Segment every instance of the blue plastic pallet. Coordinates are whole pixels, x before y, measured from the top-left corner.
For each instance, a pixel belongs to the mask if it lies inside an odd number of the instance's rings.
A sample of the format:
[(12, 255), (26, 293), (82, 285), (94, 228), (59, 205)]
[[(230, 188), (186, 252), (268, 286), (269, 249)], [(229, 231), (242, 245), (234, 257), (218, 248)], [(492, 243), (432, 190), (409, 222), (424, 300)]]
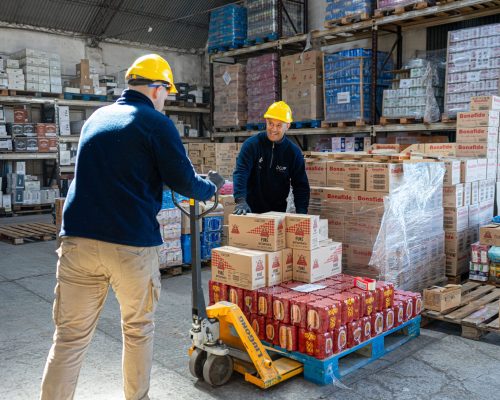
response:
[(322, 360), (297, 352), (290, 352), (277, 346), (273, 346), (266, 343), (267, 346), (276, 348), (287, 357), (301, 362), (304, 366), (304, 379), (320, 385), (325, 385), (330, 384), (378, 359), (420, 335), (420, 328), (421, 316), (417, 316), (401, 325), (356, 346), (334, 355), (326, 359)]
[(262, 37), (258, 37), (253, 39), (246, 39), (244, 43), (244, 46), (250, 46), (265, 43), (263, 42), (268, 42), (278, 40), (278, 34), (276, 33), (272, 33)]
[(250, 131), (255, 130), (262, 131), (266, 129), (266, 124), (264, 123), (247, 123), (246, 126), (246, 130)]
[(321, 127), (321, 120), (312, 120), (308, 121), (295, 121), (291, 123), (291, 129), (311, 128), (317, 128)]
[(71, 100), (95, 101), (97, 101), (105, 102), (109, 99), (107, 99), (107, 95), (86, 94), (84, 94), (68, 93), (64, 93), (64, 99)]

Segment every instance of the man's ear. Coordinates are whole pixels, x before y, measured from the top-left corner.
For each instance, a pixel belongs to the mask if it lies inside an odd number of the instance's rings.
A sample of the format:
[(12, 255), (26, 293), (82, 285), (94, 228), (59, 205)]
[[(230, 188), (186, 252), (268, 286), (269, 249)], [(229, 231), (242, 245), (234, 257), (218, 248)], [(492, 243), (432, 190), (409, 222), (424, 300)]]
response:
[(154, 87), (151, 93), (152, 98), (155, 100), (158, 98), (158, 91), (160, 88), (158, 87)]

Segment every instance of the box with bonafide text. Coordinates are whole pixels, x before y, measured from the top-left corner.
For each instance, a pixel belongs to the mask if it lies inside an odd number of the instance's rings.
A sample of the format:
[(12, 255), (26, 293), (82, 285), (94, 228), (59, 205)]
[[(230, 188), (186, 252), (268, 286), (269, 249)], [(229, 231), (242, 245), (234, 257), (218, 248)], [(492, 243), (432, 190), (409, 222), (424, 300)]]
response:
[(333, 242), (311, 250), (293, 249), (293, 279), (301, 282), (312, 283), (342, 272), (342, 244), (337, 242)]
[(366, 165), (366, 190), (372, 192), (385, 192), (389, 193), (398, 187), (403, 184), (404, 178), (403, 164), (377, 163), (370, 163)]
[(327, 186), (327, 162), (324, 160), (316, 160), (306, 159), (305, 166), (306, 172), (310, 185), (319, 186)]
[(280, 215), (264, 214), (257, 214), (237, 215), (231, 214), (229, 217), (229, 242), (230, 246), (234, 246), (249, 249), (272, 251), (282, 250), (285, 246), (285, 217)]
[(448, 207), (444, 208), (443, 226), (445, 230), (454, 231), (461, 231), (468, 228), (468, 206), (458, 208)]
[(344, 182), (343, 187), (347, 190), (353, 190), (364, 191), (366, 184), (366, 167), (367, 163), (354, 163), (344, 162)]
[(470, 112), (461, 112), (457, 113), (457, 128), (468, 127), (488, 126), (497, 127), (499, 126), (499, 111), (472, 111)]
[(424, 143), (424, 153), (429, 155), (433, 155), (447, 157), (451, 157), (455, 156), (456, 152), (456, 143)]
[(500, 96), (472, 96), (470, 103), (470, 111), (482, 111), (487, 110), (500, 111)]
[(484, 158), (496, 158), (498, 150), (498, 143), (495, 141), (489, 142), (463, 143), (456, 143), (456, 156), (459, 157)]
[(463, 195), (464, 189), (463, 184), (459, 184), (452, 186), (443, 186), (443, 207), (454, 207), (458, 208), (464, 206), (463, 201), (464, 197)]
[(345, 173), (344, 163), (339, 161), (327, 161), (327, 185), (325, 186), (343, 188), (344, 182), (344, 171)]
[(247, 250), (229, 246), (212, 249), (212, 259), (211, 263), (212, 275), (212, 280), (218, 282), (245, 289), (250, 290), (261, 288), (266, 286), (266, 253), (261, 251)]
[(445, 169), (445, 173), (443, 181), (443, 186), (450, 186), (455, 185), (461, 182), (461, 164), (460, 160), (445, 160), (444, 163)]
[(456, 139), (457, 143), (467, 142), (472, 143), (479, 143), (498, 142), (498, 127), (487, 127), (465, 127), (457, 128), (456, 133)]

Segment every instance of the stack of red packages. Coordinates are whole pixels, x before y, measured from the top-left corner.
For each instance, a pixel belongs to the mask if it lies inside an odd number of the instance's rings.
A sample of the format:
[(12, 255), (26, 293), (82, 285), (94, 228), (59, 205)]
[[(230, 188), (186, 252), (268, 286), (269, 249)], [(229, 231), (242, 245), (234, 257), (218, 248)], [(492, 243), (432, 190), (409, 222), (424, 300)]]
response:
[(209, 280), (209, 294), (210, 304), (226, 300), (238, 305), (250, 323), (259, 339), (289, 351), (297, 351), (321, 359), (326, 358), (358, 345), (374, 337), (390, 330), (417, 316), (422, 308), (421, 294), (394, 289), (393, 283), (380, 281), (376, 283), (375, 290), (369, 291), (354, 287), (354, 277), (340, 273), (315, 284), (313, 288), (304, 287), (305, 283), (292, 281), (283, 283), (278, 286), (268, 287), (255, 290), (245, 290)]

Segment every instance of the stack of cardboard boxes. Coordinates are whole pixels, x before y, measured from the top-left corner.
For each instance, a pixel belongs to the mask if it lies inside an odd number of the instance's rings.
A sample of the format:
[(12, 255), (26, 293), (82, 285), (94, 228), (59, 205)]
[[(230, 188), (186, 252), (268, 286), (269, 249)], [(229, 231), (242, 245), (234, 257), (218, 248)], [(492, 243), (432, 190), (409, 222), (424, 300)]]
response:
[(35, 91), (45, 93), (62, 93), (61, 66), (61, 62), (59, 54), (26, 48), (12, 55), (13, 59), (19, 60), (19, 66), (22, 70), (26, 81), (25, 90), (30, 91)]
[(294, 121), (323, 120), (323, 53), (320, 51), (309, 51), (303, 53), (287, 56), (281, 58), (282, 96), (282, 100), (286, 102), (291, 107)]
[(23, 71), (20, 67), (19, 60), (14, 59), (10, 58), (0, 58), (0, 88), (4, 89), (19, 90), (25, 90), (25, 79)]
[[(64, 89), (65, 92), (77, 93), (86, 94), (93, 94), (94, 90), (93, 89), (96, 82), (99, 87), (99, 81), (91, 78), (90, 69), (90, 64), (88, 59), (82, 59), (80, 63), (76, 64), (76, 75), (78, 76), (70, 81), (71, 88), (70, 88), (66, 87)], [(78, 91), (70, 89), (78, 89)]]
[(3, 152), (8, 152), (12, 151), (12, 140), (11, 135), (7, 132), (5, 112), (4, 108), (1, 104), (0, 107), (0, 153)]
[(242, 64), (236, 64), (232, 65), (216, 65), (214, 68), (214, 127), (219, 128), (240, 128), (245, 126), (247, 122), (247, 95), (246, 72), (246, 66)]
[(169, 209), (163, 209), (158, 213), (157, 218), (160, 225), (160, 232), (164, 243), (160, 246), (160, 268), (181, 265), (182, 263), (181, 232), (181, 211), (176, 208), (171, 208)]
[(190, 143), (188, 147), (188, 155), (197, 172), (202, 173), (208, 173), (209, 170), (214, 170), (218, 172), (226, 179), (231, 180), (236, 164), (236, 160), (242, 144), (237, 143)]

